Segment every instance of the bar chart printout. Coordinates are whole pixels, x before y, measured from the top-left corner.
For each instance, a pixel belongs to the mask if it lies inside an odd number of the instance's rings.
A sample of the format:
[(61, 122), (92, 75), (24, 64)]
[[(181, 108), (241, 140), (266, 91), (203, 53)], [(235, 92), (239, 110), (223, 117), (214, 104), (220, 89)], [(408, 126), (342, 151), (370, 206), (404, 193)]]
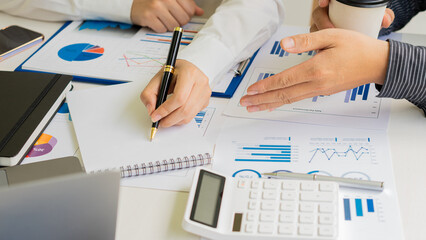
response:
[(381, 222), (385, 220), (380, 216), (380, 205), (377, 204), (377, 200), (372, 198), (366, 198), (358, 197), (360, 198), (344, 197), (343, 200), (343, 204), (344, 220), (347, 221), (369, 221), (367, 220), (377, 221)]
[(291, 162), (292, 146), (289, 144), (282, 144), (284, 145), (276, 144), (260, 144), (256, 145), (246, 144), (238, 144), (237, 149), (236, 156), (234, 160), (237, 162), (287, 162), (287, 163)]

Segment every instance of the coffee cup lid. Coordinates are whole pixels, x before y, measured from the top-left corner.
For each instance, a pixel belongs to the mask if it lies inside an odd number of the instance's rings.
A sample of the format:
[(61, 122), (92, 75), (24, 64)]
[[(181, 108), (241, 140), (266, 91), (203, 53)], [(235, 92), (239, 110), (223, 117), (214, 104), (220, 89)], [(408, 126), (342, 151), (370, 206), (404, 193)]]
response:
[(337, 0), (337, 1), (342, 3), (348, 5), (356, 7), (367, 8), (372, 8), (384, 6), (390, 1), (388, 0)]

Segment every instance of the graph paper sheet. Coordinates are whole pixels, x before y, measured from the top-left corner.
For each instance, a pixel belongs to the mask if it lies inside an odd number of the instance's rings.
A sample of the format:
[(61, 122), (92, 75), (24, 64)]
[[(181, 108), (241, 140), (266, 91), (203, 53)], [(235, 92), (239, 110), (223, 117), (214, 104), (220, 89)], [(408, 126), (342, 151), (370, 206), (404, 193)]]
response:
[(378, 93), (373, 84), (368, 84), (349, 90), (328, 96), (318, 96), (290, 104), (282, 106), (271, 112), (266, 111), (260, 112), (248, 113), (245, 107), (242, 107), (239, 103), (242, 96), (246, 95), (248, 87), (258, 81), (266, 78), (303, 62), (313, 57), (316, 53), (312, 51), (299, 54), (292, 54), (287, 52), (281, 48), (279, 42), (285, 37), (308, 32), (307, 28), (283, 26), (273, 35), (269, 41), (262, 46), (252, 64), (235, 95), (225, 111), (225, 115), (239, 117), (275, 120), (304, 123), (348, 127), (376, 129), (386, 129), (389, 117), (390, 109), (390, 100), (375, 97)]
[[(165, 64), (173, 32), (156, 33), (146, 28), (141, 28), (126, 24), (103, 21), (75, 21), (70, 24), (44, 46), (21, 67), (25, 70), (59, 73), (81, 77), (125, 82), (140, 81), (148, 82), (161, 68)], [(194, 19), (183, 27), (184, 31), (180, 47), (180, 51), (191, 43), (192, 39), (204, 25), (206, 19)], [(234, 75), (230, 74), (225, 74), (214, 81), (213, 92), (225, 92)]]
[(384, 181), (385, 187), (383, 192), (345, 188), (340, 187), (339, 206), (339, 239), (351, 240), (360, 239), (403, 239), (403, 234), (399, 208), (388, 141), (384, 131), (358, 130), (301, 124), (261, 120), (234, 118), (228, 118), (224, 124), (217, 141), (215, 156), (212, 167), (223, 174), (240, 178), (259, 178), (263, 172), (287, 172), (304, 173), (369, 180)]

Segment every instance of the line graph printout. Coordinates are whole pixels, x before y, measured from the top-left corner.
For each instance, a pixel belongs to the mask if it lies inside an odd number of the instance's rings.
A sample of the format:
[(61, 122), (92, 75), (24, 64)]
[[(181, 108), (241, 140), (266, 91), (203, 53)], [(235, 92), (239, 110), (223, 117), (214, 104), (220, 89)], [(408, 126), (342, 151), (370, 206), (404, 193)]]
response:
[(288, 172), (314, 174), (358, 179), (384, 181), (386, 189), (382, 192), (349, 188), (340, 188), (339, 211), (339, 239), (403, 239), (402, 228), (390, 154), (387, 138), (385, 132), (369, 130), (355, 130), (351, 129), (261, 120), (237, 118), (227, 118), (217, 140), (213, 165), (213, 169), (227, 175), (246, 179), (262, 177), (262, 173), (269, 172)]
[(311, 51), (298, 54), (289, 53), (285, 51), (280, 47), (279, 42), (284, 37), (309, 31), (304, 28), (283, 26), (273, 35), (271, 39), (262, 46), (244, 78), (234, 97), (226, 109), (224, 114), (228, 116), (296, 122), (323, 125), (376, 129), (386, 129), (390, 110), (390, 100), (378, 98), (376, 96), (378, 92), (373, 84), (362, 85), (355, 88), (328, 96), (321, 95), (299, 101), (294, 103), (281, 106), (272, 111), (268, 111), (248, 113), (245, 107), (242, 106), (238, 103), (242, 96), (246, 95), (248, 87), (257, 82), (274, 75), (308, 60), (317, 54)]

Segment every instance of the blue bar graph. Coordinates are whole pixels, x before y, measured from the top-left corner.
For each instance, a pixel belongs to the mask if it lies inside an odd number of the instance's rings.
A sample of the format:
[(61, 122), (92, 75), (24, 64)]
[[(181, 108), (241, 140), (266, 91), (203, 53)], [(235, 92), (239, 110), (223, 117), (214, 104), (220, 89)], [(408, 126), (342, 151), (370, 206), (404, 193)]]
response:
[[(281, 48), (279, 41), (275, 41), (273, 46), (270, 52), (271, 55), (277, 55), (278, 57), (282, 57), (289, 56), (290, 54), (290, 53)], [(309, 56), (315, 56), (316, 54), (316, 52), (314, 51), (310, 51), (302, 53), (298, 53), (296, 54), (300, 56), (304, 54), (305, 54)]]
[(368, 94), (370, 86), (370, 84), (366, 84), (365, 87), (365, 89), (363, 95), (362, 100), (364, 100), (364, 101), (368, 99)]
[(366, 200), (367, 204), (367, 211), (370, 212), (375, 212), (374, 207), (373, 199), (368, 199)]
[(348, 103), (350, 99), (350, 101), (356, 101), (357, 95), (358, 95), (362, 96), (362, 100), (365, 101), (368, 99), (370, 84), (365, 84), (367, 85), (363, 85), (350, 90), (347, 90), (346, 93), (344, 101), (346, 103)]
[(344, 201), (344, 213), (345, 219), (346, 221), (350, 221), (351, 219), (350, 204), (350, 199), (345, 199), (347, 198), (343, 199)]
[(363, 216), (362, 202), (361, 199), (355, 199), (356, 215), (359, 216)]
[(291, 145), (284, 145), (276, 144), (278, 145), (264, 144), (254, 145), (248, 146), (244, 144), (245, 146), (238, 146), (237, 156), (235, 157), (235, 161), (243, 162), (291, 162)]
[(260, 73), (256, 81), (256, 82), (261, 80), (264, 79), (265, 79), (274, 75), (274, 73)]
[(203, 120), (205, 116), (206, 112), (207, 111), (202, 111), (200, 112), (195, 116), (195, 120), (198, 127), (200, 127)]
[[(351, 198), (344, 198), (344, 205), (343, 207), (345, 220), (347, 221), (356, 220), (356, 219), (360, 220), (364, 218), (370, 216), (374, 216), (371, 214), (375, 214), (374, 202), (373, 199), (366, 199), (365, 204), (366, 202), (366, 210), (365, 208), (363, 209), (363, 199), (361, 198), (349, 199)], [(356, 217), (351, 217), (351, 202), (355, 204), (353, 205), (352, 206), (354, 208), (352, 212)]]

